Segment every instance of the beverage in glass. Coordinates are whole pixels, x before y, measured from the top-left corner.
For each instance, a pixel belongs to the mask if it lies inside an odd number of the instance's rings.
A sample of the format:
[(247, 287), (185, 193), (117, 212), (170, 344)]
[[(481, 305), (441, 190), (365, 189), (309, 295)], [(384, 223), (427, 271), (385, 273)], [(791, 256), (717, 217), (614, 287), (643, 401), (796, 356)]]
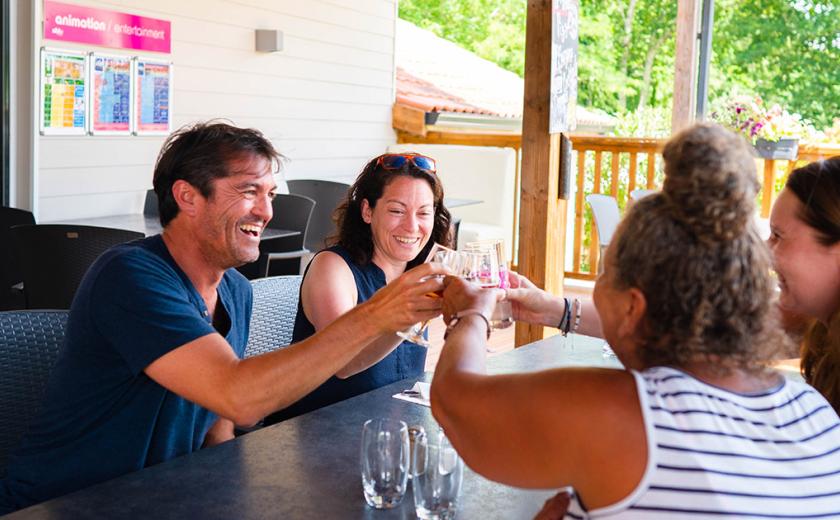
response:
[[(417, 323), (407, 330), (397, 332), (397, 335), (403, 339), (424, 347), (429, 348), (430, 344), (426, 336), (429, 320)], [(432, 247), (429, 254), (424, 262), (429, 262), (434, 260), (434, 256), (437, 251), (448, 248), (437, 243), (435, 243)], [(436, 298), (441, 296), (435, 293), (430, 293), (425, 296)]]
[[(490, 240), (486, 241), (471, 242), (465, 245), (467, 250), (476, 254), (481, 255), (484, 272), (493, 274), (489, 276), (480, 276), (479, 281), (483, 288), (499, 288), (506, 289), (510, 287), (509, 277), (506, 257), (504, 253), (504, 242), (500, 240)], [(490, 320), (491, 326), (495, 329), (505, 329), (513, 324), (512, 310), (510, 302), (503, 299), (496, 304)]]
[(409, 442), (408, 427), (404, 421), (382, 418), (369, 420), (364, 423), (362, 435), (360, 463), (364, 497), (368, 505), (377, 509), (388, 509), (399, 505), (406, 491), (409, 465)]

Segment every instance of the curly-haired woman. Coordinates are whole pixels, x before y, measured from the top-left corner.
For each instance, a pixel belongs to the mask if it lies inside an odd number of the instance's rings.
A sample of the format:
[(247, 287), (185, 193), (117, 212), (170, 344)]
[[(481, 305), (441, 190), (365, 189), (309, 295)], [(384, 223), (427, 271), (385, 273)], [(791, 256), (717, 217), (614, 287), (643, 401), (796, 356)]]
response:
[[(717, 126), (699, 124), (676, 135), (664, 148), (665, 179), (662, 191), (636, 202), (622, 221), (606, 253), (606, 269), (595, 284), (594, 299), (602, 331), (626, 369), (562, 368), (534, 373), (487, 376), (485, 370), (486, 319), (495, 304), (495, 294), (449, 277), (444, 295), (444, 317), (454, 316), (431, 389), (432, 411), (468, 465), (489, 478), (515, 486), (539, 488), (574, 487), (566, 514), (567, 518), (820, 518), (840, 515), (840, 419), (821, 394), (806, 384), (785, 379), (767, 366), (790, 342), (778, 325), (770, 254), (753, 221), (757, 185), (752, 155), (744, 140)], [(530, 287), (513, 292), (520, 316), (530, 315), (538, 323), (555, 325), (565, 320), (565, 301), (556, 302), (538, 289)], [(542, 516), (565, 509), (549, 502)]]
[[(409, 153), (383, 155), (369, 161), (348, 191), (347, 199), (336, 209), (337, 236), (332, 239), (333, 245), (315, 255), (304, 276), (292, 342), (307, 338), (358, 304), (367, 300), (379, 289), (409, 269), (423, 262), (434, 243), (448, 244), (450, 237), (450, 214), (443, 204), (443, 188), (436, 174), (435, 160), (423, 155)], [(396, 334), (388, 334), (373, 342), (335, 376), (297, 403), (266, 418), (268, 423), (284, 420), (402, 379), (422, 375), (424, 368), (427, 348), (401, 339)], [(439, 300), (429, 298), (424, 304), (426, 309), (440, 309)], [(415, 309), (394, 309), (394, 312), (415, 312)]]

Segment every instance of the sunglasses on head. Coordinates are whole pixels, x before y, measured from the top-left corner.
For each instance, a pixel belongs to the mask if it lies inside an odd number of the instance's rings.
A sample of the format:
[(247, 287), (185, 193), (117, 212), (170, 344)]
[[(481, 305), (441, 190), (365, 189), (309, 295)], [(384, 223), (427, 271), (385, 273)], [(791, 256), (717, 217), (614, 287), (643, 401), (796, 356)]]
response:
[(402, 168), (407, 162), (419, 169), (434, 174), (436, 173), (436, 163), (434, 159), (426, 156), (414, 153), (406, 153), (404, 154), (385, 154), (378, 157), (377, 165), (387, 170), (396, 170)]

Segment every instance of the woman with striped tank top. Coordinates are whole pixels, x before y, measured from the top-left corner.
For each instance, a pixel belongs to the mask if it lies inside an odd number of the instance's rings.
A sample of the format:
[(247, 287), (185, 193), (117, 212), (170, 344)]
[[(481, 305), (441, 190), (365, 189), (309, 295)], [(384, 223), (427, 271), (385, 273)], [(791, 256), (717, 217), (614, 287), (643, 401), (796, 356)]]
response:
[[(840, 518), (840, 419), (822, 395), (806, 384), (781, 377), (767, 365), (790, 346), (778, 323), (769, 253), (753, 222), (757, 184), (752, 153), (743, 139), (717, 126), (701, 124), (683, 131), (668, 142), (664, 150), (665, 176), (663, 191), (636, 202), (621, 223), (606, 253), (606, 268), (597, 281), (593, 296), (603, 334), (627, 369), (563, 368), (528, 374), (488, 376), (485, 371), (485, 316), (489, 316), (498, 295), (453, 278), (445, 280), (444, 317), (452, 320), (432, 386), (432, 411), (467, 464), (488, 478), (511, 485), (532, 488), (574, 488), (545, 505), (540, 518), (640, 518)], [(526, 283), (508, 293), (516, 317), (549, 326), (567, 319), (566, 303)]]

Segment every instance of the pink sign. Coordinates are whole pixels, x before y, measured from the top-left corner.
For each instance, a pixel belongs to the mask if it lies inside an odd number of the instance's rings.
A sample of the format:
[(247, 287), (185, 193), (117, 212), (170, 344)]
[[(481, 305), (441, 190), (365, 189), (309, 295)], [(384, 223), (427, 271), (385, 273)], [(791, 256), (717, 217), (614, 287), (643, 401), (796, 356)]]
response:
[(83, 43), (108, 47), (170, 53), (171, 43), (170, 22), (166, 21), (107, 10), (85, 7), (46, 0), (44, 4), (44, 39)]

